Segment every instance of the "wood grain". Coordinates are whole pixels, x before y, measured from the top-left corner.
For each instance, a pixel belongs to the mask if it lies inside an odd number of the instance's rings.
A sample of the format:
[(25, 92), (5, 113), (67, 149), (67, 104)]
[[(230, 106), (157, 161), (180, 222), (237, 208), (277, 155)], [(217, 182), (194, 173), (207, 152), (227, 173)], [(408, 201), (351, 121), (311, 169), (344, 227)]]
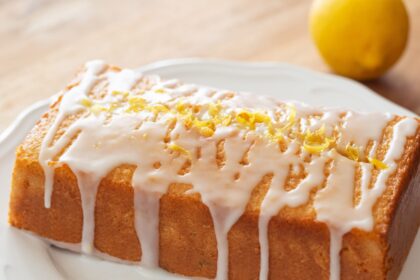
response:
[[(71, 78), (76, 69), (86, 61), (95, 58), (102, 58), (111, 63), (131, 67), (158, 60), (181, 57), (197, 57), (252, 61), (278, 61), (291, 63), (322, 71), (328, 71), (317, 53), (308, 32), (308, 12), (312, 1), (306, 0), (214, 0), (210, 1), (202, 0), (134, 0), (124, 1), (106, 0), (86, 1), (18, 0), (12, 1), (0, 0), (0, 131), (10, 124), (20, 111), (34, 102), (54, 94)], [(411, 19), (411, 36), (407, 50), (397, 65), (384, 77), (367, 85), (387, 98), (420, 114), (420, 88), (417, 84), (419, 79), (420, 53), (420, 0), (406, 0)]]

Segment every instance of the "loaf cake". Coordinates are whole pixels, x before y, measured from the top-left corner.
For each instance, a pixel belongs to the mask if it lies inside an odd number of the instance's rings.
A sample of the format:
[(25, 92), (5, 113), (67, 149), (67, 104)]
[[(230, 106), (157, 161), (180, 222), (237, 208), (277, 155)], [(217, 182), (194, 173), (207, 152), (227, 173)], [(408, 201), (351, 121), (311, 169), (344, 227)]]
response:
[(12, 226), (29, 231), (53, 243), (87, 254), (99, 254), (151, 268), (159, 268), (184, 276), (226, 279), (397, 279), (419, 227), (420, 200), (419, 173), (420, 140), (419, 119), (383, 113), (360, 113), (336, 108), (316, 108), (295, 102), (283, 102), (270, 97), (197, 86), (108, 65), (101, 61), (90, 61), (58, 96), (17, 150), (10, 201), (9, 221)]

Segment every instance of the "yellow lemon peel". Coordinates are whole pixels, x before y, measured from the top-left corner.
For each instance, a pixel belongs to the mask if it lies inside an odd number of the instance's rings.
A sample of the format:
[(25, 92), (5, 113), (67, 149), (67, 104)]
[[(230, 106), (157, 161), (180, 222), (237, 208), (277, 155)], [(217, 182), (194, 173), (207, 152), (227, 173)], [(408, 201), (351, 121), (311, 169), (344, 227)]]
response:
[(186, 155), (189, 157), (190, 156), (190, 152), (181, 146), (177, 144), (173, 143), (169, 143), (167, 147), (171, 150), (177, 152), (181, 154)]
[(223, 116), (221, 120), (221, 124), (224, 126), (229, 126), (232, 122), (232, 115), (228, 114), (230, 115), (227, 115)]
[(213, 117), (214, 117), (218, 116), (220, 112), (222, 109), (222, 108), (220, 100), (216, 103), (217, 104), (211, 103), (209, 105), (208, 110), (208, 114)]
[(193, 126), (194, 117), (193, 117), (191, 113), (189, 113), (184, 116), (183, 117), (183, 122), (186, 128), (189, 129)]
[[(150, 104), (144, 99), (138, 96), (130, 96), (128, 92), (113, 91), (112, 95), (120, 95), (124, 97), (124, 100), (111, 102), (108, 108), (99, 104), (95, 104), (90, 98), (84, 98), (80, 100), (80, 104), (89, 109), (89, 111), (96, 115), (102, 112), (112, 112), (128, 103), (128, 107), (127, 112), (138, 112), (145, 110), (157, 114), (171, 112), (174, 116), (174, 120), (181, 120), (187, 129), (194, 128), (204, 137), (210, 137), (214, 135), (217, 125), (228, 126), (235, 122), (244, 128), (255, 130), (257, 124), (263, 125), (266, 129), (265, 136), (268, 140), (279, 143), (295, 139), (302, 143), (303, 149), (312, 154), (320, 154), (333, 146), (336, 140), (334, 136), (328, 137), (325, 133), (325, 125), (314, 131), (307, 130), (304, 134), (294, 131), (290, 131), (291, 127), (295, 125), (297, 112), (294, 104), (286, 104), (287, 112), (286, 122), (281, 128), (276, 128), (276, 123), (265, 111), (252, 111), (244, 109), (230, 114), (223, 114), (223, 107), (220, 102), (207, 104), (207, 114), (212, 119), (201, 119), (195, 116), (200, 112), (202, 105), (193, 105), (179, 101), (171, 110), (167, 105), (161, 104)], [(343, 155), (354, 161), (360, 161), (360, 148), (353, 144), (348, 143), (345, 148)], [(377, 159), (368, 157), (368, 161), (377, 169), (385, 169), (389, 167), (386, 164)], [(189, 154), (189, 152), (177, 144), (171, 143), (167, 148), (185, 154)], [(148, 135), (143, 135), (144, 139)]]
[(129, 112), (139, 112), (145, 108), (147, 104), (146, 100), (140, 97), (132, 96), (131, 95), (128, 99), (129, 107), (127, 110)]
[(360, 154), (359, 150), (360, 150), (356, 145), (348, 143), (345, 148), (345, 153), (347, 157), (348, 158), (355, 161), (359, 161)]
[(280, 143), (281, 142), (285, 142), (285, 137), (283, 133), (283, 130), (278, 128), (278, 129), (273, 130), (273, 133), (268, 132), (267, 136), (271, 141)]
[(159, 93), (162, 94), (166, 92), (165, 89), (161, 88), (156, 89), (154, 91), (155, 93)]
[(210, 137), (214, 134), (214, 130), (208, 127), (200, 127), (199, 130), (200, 134), (205, 137)]
[(381, 161), (377, 159), (372, 157), (368, 157), (368, 161), (376, 168), (382, 170), (387, 169), (388, 167), (388, 165)]
[(266, 114), (262, 112), (255, 112), (254, 114), (254, 118), (256, 123), (264, 123), (266, 124), (271, 123), (271, 118)]
[(115, 96), (124, 96), (122, 97), (127, 98), (129, 95), (129, 93), (127, 92), (118, 91), (114, 90), (111, 94)]
[(148, 106), (147, 105), (146, 109), (156, 114), (160, 113), (162, 113), (160, 112), (165, 113), (169, 111), (169, 109), (166, 105), (160, 104), (154, 104), (156, 105)]
[(82, 98), (80, 101), (80, 104), (87, 108), (90, 108), (93, 104), (93, 103), (90, 99), (86, 98)]
[(180, 101), (176, 104), (175, 109), (175, 113), (184, 114), (186, 113), (187, 107), (185, 103), (181, 101)]
[(90, 110), (93, 114), (97, 115), (102, 112), (106, 112), (110, 110), (105, 107), (101, 105), (95, 104), (90, 107)]
[(322, 127), (317, 130), (313, 132), (309, 131), (308, 129), (303, 136), (303, 148), (308, 152), (314, 154), (318, 154), (328, 149), (335, 140), (333, 137), (327, 137), (325, 134), (325, 126), (323, 125)]
[(252, 130), (256, 129), (255, 128), (255, 114), (254, 114), (251, 112), (246, 110), (242, 110), (236, 114), (236, 121), (243, 126), (247, 127)]
[(215, 125), (213, 121), (209, 120), (205, 120), (193, 119), (192, 123), (194, 127), (198, 129), (199, 132), (202, 136), (209, 137), (213, 135), (215, 130)]

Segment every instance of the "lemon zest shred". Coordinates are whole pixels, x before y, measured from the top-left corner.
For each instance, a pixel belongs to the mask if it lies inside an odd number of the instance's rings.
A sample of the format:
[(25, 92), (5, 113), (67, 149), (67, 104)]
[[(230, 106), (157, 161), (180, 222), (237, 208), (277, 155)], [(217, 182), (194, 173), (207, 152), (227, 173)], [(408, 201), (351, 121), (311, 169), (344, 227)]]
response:
[(123, 98), (127, 98), (129, 94), (130, 93), (126, 92), (114, 90), (111, 94), (115, 96), (119, 96), (118, 95), (125, 97)]
[(83, 98), (80, 100), (80, 104), (87, 108), (90, 108), (93, 104), (92, 100), (91, 100), (87, 98)]
[(324, 142), (320, 144), (316, 144), (305, 142), (303, 144), (304, 149), (308, 152), (312, 154), (318, 154), (322, 152), (327, 149), (330, 145), (331, 144), (327, 141)]
[(205, 120), (193, 119), (192, 121), (192, 125), (196, 128), (197, 128), (199, 132), (202, 136), (209, 137), (213, 135), (215, 130), (215, 123), (211, 120)]
[(144, 109), (147, 105), (147, 104), (146, 100), (140, 97), (132, 96), (131, 95), (128, 99), (129, 108), (126, 110), (129, 112), (139, 112)]
[(220, 103), (220, 100), (217, 104), (211, 103), (209, 103), (208, 108), (208, 114), (213, 117), (219, 116), (218, 115), (222, 109), (222, 107)]
[(210, 137), (214, 134), (214, 130), (208, 127), (200, 127), (199, 130), (200, 134), (205, 137)]
[(232, 115), (228, 114), (230, 115), (227, 115), (223, 116), (221, 120), (221, 124), (224, 126), (229, 126), (232, 122)]
[(240, 112), (236, 113), (236, 121), (240, 124), (244, 126), (250, 128), (248, 129), (254, 130), (255, 128), (255, 115), (252, 113), (246, 110), (241, 110)]
[(186, 128), (189, 129), (193, 126), (194, 117), (193, 116), (191, 113), (186, 114), (183, 118), (183, 122)]
[(345, 152), (347, 157), (348, 158), (354, 161), (359, 161), (360, 154), (359, 149), (356, 145), (348, 143), (345, 148)]
[(90, 107), (90, 110), (93, 114), (97, 115), (102, 112), (105, 112), (110, 111), (105, 107), (101, 105), (95, 104)]
[(155, 93), (159, 93), (162, 94), (166, 92), (165, 89), (161, 88), (156, 89), (154, 91)]
[(180, 101), (176, 104), (175, 108), (176, 112), (180, 114), (185, 114), (186, 112), (187, 107), (186, 104)]
[(331, 144), (335, 142), (335, 138), (333, 137), (327, 137), (325, 134), (325, 126), (323, 125), (322, 127), (317, 130), (313, 132), (309, 130), (305, 132), (306, 133), (302, 136), (303, 138), (303, 148), (308, 152), (314, 154), (318, 154), (324, 151), (329, 148)]
[(169, 143), (167, 147), (171, 150), (177, 152), (181, 153), (179, 154), (187, 155), (188, 157), (190, 156), (190, 152), (186, 149), (179, 145), (174, 143)]
[(160, 112), (165, 113), (169, 111), (169, 109), (166, 105), (160, 104), (154, 104), (156, 105), (148, 106), (146, 108), (147, 110), (152, 112), (156, 114), (160, 113), (162, 113)]
[(382, 170), (384, 170), (388, 168), (388, 165), (384, 163), (384, 162), (372, 157), (369, 157), (367, 158), (370, 163), (376, 168)]
[(295, 104), (286, 104), (286, 106), (288, 113), (287, 117), (286, 122), (283, 127), (279, 128), (285, 132), (291, 128), (295, 124), (296, 120), (296, 109), (294, 105)]
[[(336, 140), (333, 136), (327, 137), (325, 131), (326, 129), (324, 125), (314, 131), (307, 130), (304, 134), (290, 129), (295, 125), (297, 113), (296, 108), (294, 104), (285, 104), (286, 108), (286, 117), (282, 127), (265, 111), (252, 111), (248, 109), (240, 109), (231, 113), (223, 113), (223, 107), (219, 99), (216, 103), (209, 103), (207, 106), (207, 115), (203, 115), (205, 119), (200, 119), (199, 114), (203, 105), (194, 105), (180, 101), (171, 108), (163, 104), (150, 104), (143, 98), (131, 95), (127, 92), (113, 91), (111, 95), (121, 95), (125, 99), (111, 102), (108, 108), (99, 104), (95, 104), (90, 98), (84, 98), (79, 103), (96, 115), (102, 112), (112, 112), (128, 103), (128, 107), (127, 112), (139, 112), (143, 110), (149, 111), (156, 114), (170, 112), (175, 115), (174, 118), (182, 121), (185, 127), (197, 129), (198, 133), (205, 137), (209, 137), (213, 136), (218, 125), (228, 126), (234, 123), (240, 127), (254, 131), (257, 125), (265, 129), (265, 135), (260, 135), (274, 142), (283, 142), (292, 139), (296, 139), (301, 143), (304, 150), (312, 154), (318, 154), (330, 148), (334, 145)], [(344, 155), (348, 158), (355, 161), (360, 161), (360, 148), (350, 142), (345, 146)], [(375, 168), (382, 169), (389, 168), (386, 164), (379, 160), (374, 158), (368, 158), (368, 160)], [(185, 154), (185, 149), (171, 142), (168, 148)], [(155, 92), (165, 92), (165, 89), (156, 89)]]
[(267, 114), (260, 112), (255, 112), (254, 115), (255, 123), (264, 123), (266, 124), (271, 123), (271, 119)]

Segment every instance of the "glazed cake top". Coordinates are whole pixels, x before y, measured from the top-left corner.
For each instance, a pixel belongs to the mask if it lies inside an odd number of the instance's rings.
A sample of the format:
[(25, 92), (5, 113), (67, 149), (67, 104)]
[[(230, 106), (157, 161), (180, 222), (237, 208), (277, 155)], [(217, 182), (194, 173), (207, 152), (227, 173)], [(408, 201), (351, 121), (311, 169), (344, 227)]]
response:
[[(227, 274), (227, 232), (244, 212), (254, 188), (267, 175), (270, 179), (270, 186), (259, 207), (259, 224), (261, 255), (261, 279), (266, 279), (268, 271), (268, 243), (266, 233), (269, 220), (285, 207), (294, 208), (311, 202), (317, 220), (327, 224), (332, 234), (340, 240), (342, 235), (354, 228), (371, 231), (375, 222), (372, 208), (387, 188), (387, 181), (396, 171), (408, 138), (416, 134), (418, 123), (416, 119), (384, 113), (360, 113), (336, 109), (315, 108), (294, 102), (287, 103), (268, 97), (215, 89), (182, 83), (176, 80), (162, 80), (156, 76), (145, 76), (136, 71), (109, 66), (100, 61), (93, 61), (86, 64), (84, 69), (53, 105), (53, 119), (44, 136), (39, 151), (39, 161), (45, 172), (45, 205), (50, 208), (54, 169), (63, 165), (68, 166), (77, 177), (81, 192), (84, 220), (83, 244), (86, 251), (91, 250), (94, 201), (97, 185), (116, 167), (128, 164), (136, 167), (131, 181), (135, 191), (154, 196), (153, 208), (172, 182), (191, 185), (190, 193), (199, 193), (203, 203), (207, 205), (213, 218), (219, 253), (217, 279), (224, 279)], [(158, 260), (156, 249), (143, 252), (142, 262), (150, 266), (157, 266)], [(152, 236), (156, 232), (140, 234), (139, 240), (157, 245)], [(331, 278), (339, 276), (339, 263), (331, 261)], [(140, 213), (136, 221), (139, 230), (147, 217)], [(338, 255), (340, 244), (332, 243), (332, 255)]]

